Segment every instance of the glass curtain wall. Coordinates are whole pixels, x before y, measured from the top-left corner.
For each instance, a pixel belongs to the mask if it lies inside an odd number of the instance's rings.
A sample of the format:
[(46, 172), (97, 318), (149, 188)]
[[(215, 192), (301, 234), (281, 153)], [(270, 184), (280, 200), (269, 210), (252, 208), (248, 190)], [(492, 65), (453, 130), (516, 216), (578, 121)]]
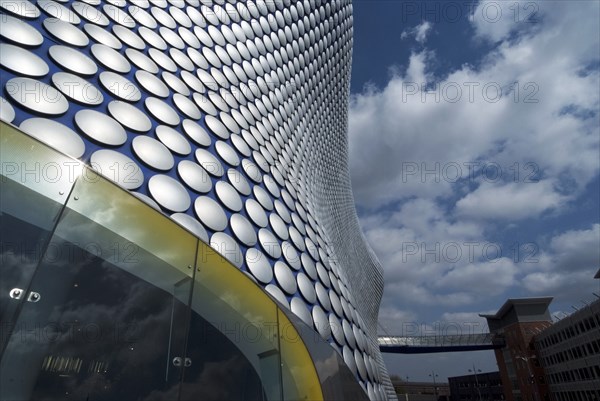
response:
[(313, 361), (296, 329), (271, 298), (241, 272), (209, 246), (162, 214), (78, 161), (69, 158), (25, 135), (9, 125), (1, 123), (0, 230), (1, 241), (0, 288), (0, 400), (50, 400), (54, 399), (103, 400), (320, 400), (323, 396)]

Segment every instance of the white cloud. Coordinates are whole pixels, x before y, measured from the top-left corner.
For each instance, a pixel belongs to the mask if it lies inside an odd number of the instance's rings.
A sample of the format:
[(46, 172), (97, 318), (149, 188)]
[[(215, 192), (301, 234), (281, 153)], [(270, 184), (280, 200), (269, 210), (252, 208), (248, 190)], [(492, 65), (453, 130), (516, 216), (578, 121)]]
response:
[(511, 259), (504, 257), (480, 263), (470, 263), (464, 266), (456, 267), (452, 269), (446, 274), (435, 281), (435, 287), (442, 289), (450, 289), (458, 291), (468, 288), (470, 292), (484, 294), (491, 296), (500, 294), (515, 283), (515, 276), (517, 273), (517, 268)]
[(541, 11), (538, 4), (526, 0), (522, 1), (520, 0), (509, 2), (489, 0), (481, 0), (473, 11), (471, 18), (477, 36), (483, 38), (494, 41), (498, 41), (502, 40), (514, 32), (529, 28), (541, 22)]
[(595, 286), (592, 278), (600, 264), (600, 224), (594, 224), (590, 229), (578, 230), (571, 230), (555, 236), (551, 238), (549, 248), (541, 255), (545, 264), (539, 264), (540, 271), (536, 271), (526, 274), (521, 282), (527, 291), (536, 294), (550, 294), (562, 301), (576, 301), (580, 299), (589, 297)]
[(432, 24), (428, 21), (423, 21), (422, 23), (413, 28), (404, 30), (401, 34), (400, 39), (404, 40), (406, 38), (414, 36), (416, 41), (421, 44), (423, 44), (426, 42), (428, 34), (431, 32)]
[(571, 230), (552, 238), (551, 243), (551, 248), (555, 258), (555, 264), (557, 269), (572, 270), (596, 270), (600, 265), (600, 224), (594, 224), (591, 229), (583, 230)]
[(415, 37), (416, 41), (422, 44), (426, 41), (428, 33), (430, 32), (432, 26), (428, 21), (424, 21), (423, 23), (416, 27), (416, 35)]
[[(351, 101), (349, 128), (352, 176), (357, 202), (370, 208), (413, 196), (431, 198), (450, 195), (459, 188), (455, 179), (459, 166), (458, 178), (469, 180), (469, 163), (480, 161), (497, 163), (501, 168), (500, 184), (512, 181), (522, 182), (535, 173), (556, 183), (557, 189), (566, 187), (575, 194), (598, 174), (598, 139), (600, 131), (596, 120), (581, 118), (577, 111), (597, 110), (599, 102), (597, 71), (586, 73), (580, 72), (597, 60), (600, 32), (596, 21), (588, 16), (598, 14), (598, 2), (540, 3), (539, 23), (516, 39), (508, 36), (511, 31), (504, 28), (489, 34), (501, 41), (478, 70), (466, 65), (448, 75), (444, 80), (435, 82), (428, 71), (435, 61), (431, 51), (426, 49), (411, 56), (405, 73), (394, 76), (383, 90), (373, 90), (353, 97)], [(503, 88), (502, 97), (497, 100), (497, 88)]]
[(416, 321), (416, 314), (410, 311), (408, 311), (390, 307), (382, 307), (379, 312), (379, 321), (383, 322), (378, 330), (381, 335), (389, 334), (390, 335), (398, 335), (398, 333), (402, 333), (406, 324), (407, 323)]
[(494, 183), (483, 182), (475, 191), (468, 194), (456, 203), (457, 213), (461, 216), (489, 219), (518, 220), (528, 218), (534, 218), (545, 211), (561, 207), (569, 198), (558, 193), (550, 179), (533, 183), (516, 183), (512, 182), (499, 186)]
[[(440, 207), (433, 200), (417, 199), (405, 203), (399, 210), (389, 215), (376, 215), (362, 220), (363, 227), (369, 241), (375, 252), (384, 263), (387, 285), (409, 282), (413, 284), (430, 285), (432, 276), (436, 277), (446, 271), (452, 262), (466, 264), (473, 261), (465, 244), (480, 239), (483, 234), (481, 225), (475, 223), (460, 221), (449, 221)], [(421, 302), (430, 302), (433, 298), (428, 290), (420, 293), (413, 289), (403, 290), (403, 294), (414, 300), (424, 298)], [(463, 254), (457, 261), (454, 253), (456, 243)]]
[[(592, 291), (583, 291), (581, 284), (586, 282), (591, 283), (591, 276), (590, 272), (538, 272), (529, 274), (523, 278), (523, 285), (529, 291), (534, 294), (550, 295), (562, 301), (569, 301), (567, 300), (577, 301), (579, 297), (589, 297)], [(588, 289), (593, 287), (587, 286)]]
[(463, 328), (464, 334), (480, 334), (489, 333), (489, 329), (485, 318), (480, 316), (480, 314), (492, 314), (496, 313), (497, 309), (492, 310), (488, 309), (489, 310), (477, 310), (474, 312), (447, 312), (442, 314), (441, 321), (450, 324), (456, 325)]
[(474, 302), (476, 299), (466, 288), (464, 292), (441, 292), (437, 290), (427, 288), (425, 285), (418, 285), (408, 279), (403, 282), (386, 283), (386, 287), (385, 291), (392, 294), (393, 302), (389, 302), (388, 300), (384, 300), (384, 304), (391, 306), (395, 304), (399, 304), (417, 306), (422, 306), (443, 305), (448, 308), (467, 305)]
[[(527, 8), (530, 3), (481, 2), (474, 11), (472, 22), (477, 39), (493, 42), (495, 46), (477, 69), (466, 64), (440, 80), (431, 75), (436, 63), (435, 51), (425, 48), (412, 54), (405, 69), (400, 69), (384, 88), (370, 90), (352, 97), (349, 119), (350, 161), (355, 199), (365, 212), (361, 219), (366, 236), (385, 267), (386, 284), (383, 302), (387, 317), (414, 308), (421, 311), (428, 305), (444, 305), (445, 310), (474, 309), (494, 296), (501, 300), (510, 294), (544, 294), (556, 291), (559, 297), (577, 296), (571, 289), (592, 281), (588, 271), (594, 262), (597, 269), (598, 225), (589, 230), (565, 232), (548, 241), (536, 256), (536, 262), (513, 260), (507, 251), (493, 260), (481, 257), (481, 246), (497, 246), (490, 238), (494, 230), (509, 223), (522, 224), (523, 218), (555, 216), (576, 203), (585, 186), (598, 176), (600, 139), (597, 117), (585, 118), (598, 110), (600, 102), (598, 69), (588, 68), (598, 62), (600, 29), (597, 19), (600, 3), (584, 1), (551, 3), (536, 3), (535, 23), (522, 22), (533, 10)], [(470, 242), (479, 244), (477, 256), (452, 260), (442, 252), (444, 245), (458, 243), (466, 256)], [(491, 12), (495, 4), (500, 6), (502, 18), (494, 22)], [(431, 28), (421, 25), (424, 43)], [(437, 247), (438, 260), (426, 252)], [(413, 29), (403, 35), (417, 35), (419, 30)]]
[(497, 310), (484, 310), (486, 311), (466, 312), (447, 312), (442, 314), (442, 320), (448, 322), (475, 322), (481, 325), (486, 325), (486, 319), (478, 315), (481, 314), (494, 314)]

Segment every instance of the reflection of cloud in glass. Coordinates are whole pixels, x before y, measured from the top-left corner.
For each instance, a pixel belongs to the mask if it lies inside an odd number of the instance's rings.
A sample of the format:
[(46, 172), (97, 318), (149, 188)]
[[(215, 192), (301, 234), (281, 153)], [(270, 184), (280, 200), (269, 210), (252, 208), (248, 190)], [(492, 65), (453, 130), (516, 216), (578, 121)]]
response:
[[(72, 199), (68, 202), (68, 207), (78, 212), (111, 231), (120, 235), (127, 242), (133, 243), (169, 263), (181, 268), (193, 263), (193, 255), (195, 251), (195, 238), (190, 234), (167, 217), (156, 211), (128, 192), (100, 177), (94, 179), (82, 180), (77, 182)], [(84, 234), (87, 228), (83, 228), (83, 233), (79, 230), (83, 227), (70, 227), (71, 238), (76, 238), (79, 233)]]
[[(24, 310), (10, 348), (13, 357), (26, 352), (30, 362), (50, 356), (72, 356), (83, 360), (81, 374), (50, 384), (57, 375), (50, 372), (42, 372), (37, 379), (33, 378), (36, 390), (35, 399), (45, 394), (51, 396), (61, 388), (84, 397), (92, 391), (103, 394), (112, 393), (127, 398), (127, 394), (146, 394), (155, 388), (155, 384), (165, 377), (165, 367), (171, 340), (182, 345), (184, 306), (176, 300), (174, 308), (171, 295), (101, 260), (88, 255), (79, 263), (70, 264), (68, 268), (56, 265), (41, 267), (39, 281), (50, 284), (43, 288), (44, 304), (40, 303), (42, 310), (31, 308)], [(91, 373), (89, 369), (97, 363), (105, 367), (105, 371)], [(171, 336), (171, 322), (176, 332)], [(175, 347), (172, 352), (183, 352)]]
[[(316, 360), (315, 363), (316, 370), (320, 373), (321, 380), (325, 381), (330, 377), (334, 377), (338, 372), (339, 367), (338, 362), (338, 357), (332, 353), (331, 356), (325, 359)], [(328, 377), (323, 377), (326, 373)]]
[(193, 394), (195, 400), (223, 400), (223, 401), (235, 399), (261, 399), (262, 389), (261, 383), (255, 372), (251, 369), (246, 360), (241, 355), (235, 355), (228, 359), (221, 361), (204, 363), (200, 372), (195, 375), (188, 378), (184, 383), (184, 393)]
[[(145, 399), (157, 399), (176, 394), (180, 369), (172, 365), (174, 356), (183, 356), (186, 310), (191, 282), (189, 269), (181, 263), (185, 258), (194, 261), (196, 239), (161, 215), (150, 209), (126, 192), (112, 186), (106, 188), (81, 179), (72, 195), (32, 282), (32, 288), (40, 292), (43, 300), (35, 305), (26, 304), (21, 313), (3, 361), (13, 368), (7, 379), (19, 383), (27, 398), (56, 398), (67, 392), (75, 397), (84, 398), (91, 396)], [(195, 399), (230, 399), (254, 394), (260, 399), (263, 393), (258, 373), (261, 367), (260, 353), (275, 352), (277, 335), (276, 305), (239, 272), (235, 270), (237, 286), (222, 291), (221, 287), (230, 285), (229, 281), (220, 276), (221, 268), (235, 268), (211, 257), (209, 263), (218, 273), (197, 287), (196, 294), (204, 294), (193, 303), (194, 315), (211, 327), (208, 338), (195, 338), (194, 349), (188, 347), (188, 355), (195, 356), (186, 381), (195, 381), (186, 391), (192, 391)], [(32, 276), (42, 251), (21, 264), (13, 251), (2, 249), (0, 256), (21, 269), (11, 268), (11, 274), (20, 274), (23, 281)], [(218, 329), (223, 325), (239, 324), (238, 341), (228, 341), (229, 333)], [(117, 253), (131, 241), (140, 246), (128, 260)], [(245, 393), (237, 394), (236, 382), (247, 380)], [(222, 350), (217, 356), (202, 356), (206, 349)], [(215, 319), (214, 327), (204, 320), (209, 316)], [(179, 263), (175, 267), (164, 260)], [(62, 360), (74, 365), (63, 366)]]
[(26, 284), (33, 271), (37, 264), (38, 260), (38, 252), (26, 253), (21, 252), (18, 248), (14, 250), (6, 250), (0, 254), (0, 263), (2, 263), (2, 281), (6, 283), (14, 283), (15, 285), (22, 284)]

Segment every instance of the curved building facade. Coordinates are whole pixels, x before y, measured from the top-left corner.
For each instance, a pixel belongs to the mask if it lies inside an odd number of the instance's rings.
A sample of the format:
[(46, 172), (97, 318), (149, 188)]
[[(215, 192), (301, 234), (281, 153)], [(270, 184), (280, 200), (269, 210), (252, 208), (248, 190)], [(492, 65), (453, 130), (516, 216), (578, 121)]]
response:
[[(72, 0), (0, 0), (1, 37), (2, 201), (3, 278), (2, 291), (2, 372), (15, 365), (12, 373), (2, 373), (3, 399), (79, 397), (87, 393), (90, 399), (138, 398), (145, 399), (286, 399), (395, 398), (377, 343), (377, 315), (383, 288), (382, 268), (361, 233), (354, 206), (347, 163), (347, 118), (352, 49), (352, 6), (350, 0), (326, 1)], [(157, 358), (128, 360), (121, 354), (143, 349), (141, 355), (153, 354), (157, 346)], [(285, 339), (286, 326), (301, 339), (301, 345)], [(141, 383), (158, 381), (165, 385), (146, 389)], [(114, 335), (109, 342), (104, 336), (106, 327)], [(136, 335), (124, 328), (133, 322)], [(153, 319), (157, 328), (141, 324)], [(73, 305), (88, 306), (85, 313)]]

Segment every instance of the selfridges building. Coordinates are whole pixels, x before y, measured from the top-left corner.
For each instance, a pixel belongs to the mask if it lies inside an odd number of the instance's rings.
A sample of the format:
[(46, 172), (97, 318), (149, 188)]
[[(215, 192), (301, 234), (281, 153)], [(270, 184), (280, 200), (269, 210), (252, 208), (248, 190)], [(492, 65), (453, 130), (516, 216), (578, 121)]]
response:
[(292, 0), (223, 1), (175, 0), (37, 0), (1, 0), (1, 165), (0, 398), (4, 400), (292, 400), (395, 399), (376, 341), (377, 315), (383, 289), (382, 268), (361, 234), (353, 202), (348, 169), (347, 116), (352, 53), (352, 6), (350, 1)]

